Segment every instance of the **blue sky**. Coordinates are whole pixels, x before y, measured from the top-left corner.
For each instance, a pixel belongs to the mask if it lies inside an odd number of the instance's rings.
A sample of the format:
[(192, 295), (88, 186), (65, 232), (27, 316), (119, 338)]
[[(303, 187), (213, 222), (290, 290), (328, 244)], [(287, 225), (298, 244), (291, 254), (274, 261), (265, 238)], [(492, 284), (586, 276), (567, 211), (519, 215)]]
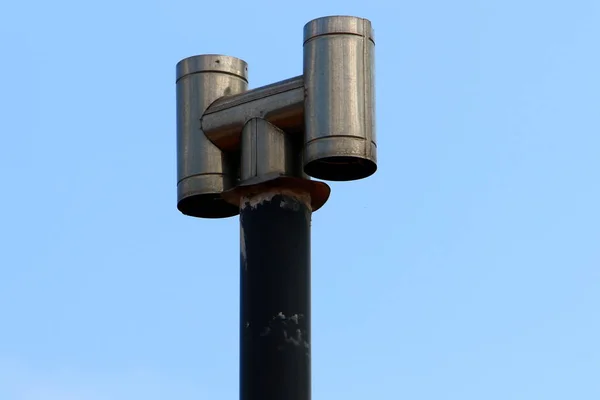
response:
[(182, 58), (201, 53), (223, 53), (248, 61), (252, 88), (302, 73), (302, 26), (312, 18), (345, 13), (370, 18), (376, 31), (378, 174), (366, 180), (332, 184), (331, 200), (313, 216), (313, 301), (312, 346), (313, 399), (600, 399), (600, 211), (599, 159), (600, 137), (600, 3), (596, 1), (441, 1), (399, 2), (307, 1), (303, 2), (101, 1), (4, 2), (0, 7), (0, 177), (4, 188), (0, 208), (0, 398), (5, 400), (231, 399), (238, 398), (238, 219), (210, 221), (184, 217), (176, 211), (175, 132), (175, 64)]

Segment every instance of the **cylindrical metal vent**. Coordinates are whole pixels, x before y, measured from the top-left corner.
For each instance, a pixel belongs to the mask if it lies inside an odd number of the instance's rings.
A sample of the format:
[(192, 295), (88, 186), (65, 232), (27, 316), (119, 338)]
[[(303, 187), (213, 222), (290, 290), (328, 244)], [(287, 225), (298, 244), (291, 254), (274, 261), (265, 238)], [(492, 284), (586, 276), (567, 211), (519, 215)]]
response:
[(345, 181), (361, 179), (371, 175), (377, 170), (376, 151), (375, 122), (374, 56), (374, 36), (370, 21), (362, 18), (345, 16), (332, 16), (313, 20), (304, 26), (304, 76), (306, 92), (305, 105), (304, 171), (315, 178), (336, 181)]
[(212, 102), (223, 96), (238, 94), (247, 90), (248, 82), (247, 64), (242, 60), (230, 56), (214, 55), (200, 55), (184, 59), (177, 64), (176, 71), (177, 103), (177, 179), (178, 209), (185, 215), (207, 218), (222, 218), (236, 215), (240, 212), (237, 207), (225, 202), (221, 197), (222, 192), (235, 186), (238, 173), (239, 157), (235, 155), (227, 155), (206, 138), (201, 128), (200, 121), (203, 114)]

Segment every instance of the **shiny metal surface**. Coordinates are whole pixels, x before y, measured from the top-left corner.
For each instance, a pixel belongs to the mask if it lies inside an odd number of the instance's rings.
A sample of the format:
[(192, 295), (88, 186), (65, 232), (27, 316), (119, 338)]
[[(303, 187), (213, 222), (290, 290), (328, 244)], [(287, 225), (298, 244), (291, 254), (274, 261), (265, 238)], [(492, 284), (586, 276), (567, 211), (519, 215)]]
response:
[(302, 171), (301, 158), (301, 149), (298, 143), (294, 143), (293, 138), (285, 134), (282, 130), (263, 119), (255, 118), (247, 122), (242, 131), (241, 146), (240, 185), (250, 182), (256, 183), (281, 176), (306, 177)]
[(223, 150), (228, 151), (236, 150), (240, 145), (240, 135), (245, 124), (252, 118), (261, 118), (275, 125), (289, 133), (301, 132), (304, 124), (304, 81), (302, 76), (292, 78), (248, 91), (241, 94), (222, 98), (214, 102), (203, 115), (201, 125), (206, 136), (216, 145)]
[(229, 56), (212, 54), (206, 54), (186, 58), (180, 61), (176, 66), (176, 81), (187, 75), (198, 73), (215, 72), (219, 72), (233, 75), (242, 79), (247, 82), (248, 80), (248, 67), (246, 62), (237, 58)]
[(224, 153), (209, 140), (207, 139), (200, 126), (200, 118), (211, 103), (220, 97), (234, 95), (247, 90), (247, 64), (243, 61), (233, 57), (218, 55), (201, 55), (184, 59), (178, 63), (176, 68), (177, 114), (177, 185), (178, 209), (185, 215), (208, 218), (221, 218), (237, 215), (239, 210), (221, 198), (221, 193), (236, 184), (239, 159), (234, 155)]
[(233, 204), (238, 206), (242, 197), (257, 190), (273, 189), (285, 187), (306, 190), (311, 195), (311, 206), (313, 211), (319, 209), (328, 199), (330, 192), (329, 186), (322, 182), (314, 181), (303, 172), (301, 155), (302, 141), (300, 135), (290, 135), (264, 119), (258, 118), (252, 118), (244, 125), (241, 136), (241, 146), (240, 181), (237, 187), (223, 193), (223, 198)]
[(364, 178), (374, 173), (377, 168), (375, 120), (374, 55), (374, 37), (370, 21), (361, 18), (342, 16), (333, 16), (316, 19), (306, 24), (304, 28), (304, 67), (303, 74), (306, 91), (304, 119), (305, 119), (304, 171), (315, 178), (337, 181), (346, 181)]

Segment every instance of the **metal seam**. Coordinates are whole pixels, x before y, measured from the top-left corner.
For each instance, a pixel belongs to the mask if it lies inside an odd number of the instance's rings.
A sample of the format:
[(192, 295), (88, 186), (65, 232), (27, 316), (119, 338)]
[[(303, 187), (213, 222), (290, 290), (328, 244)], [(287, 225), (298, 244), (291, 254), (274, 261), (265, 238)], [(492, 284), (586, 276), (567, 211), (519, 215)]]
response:
[(182, 79), (191, 75), (207, 73), (218, 73), (233, 76), (238, 78), (242, 80), (247, 83), (248, 83), (248, 79), (247, 79), (242, 76), (238, 74), (226, 71), (218, 70), (204, 70), (200, 71), (190, 72), (177, 78), (175, 83), (177, 83)]

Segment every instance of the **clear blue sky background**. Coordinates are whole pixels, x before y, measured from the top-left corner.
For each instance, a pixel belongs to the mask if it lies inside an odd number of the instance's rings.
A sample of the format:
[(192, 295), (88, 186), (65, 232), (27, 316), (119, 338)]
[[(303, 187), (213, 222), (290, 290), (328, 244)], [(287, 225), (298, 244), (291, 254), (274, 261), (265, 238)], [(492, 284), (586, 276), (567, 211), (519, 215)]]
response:
[(600, 117), (600, 3), (596, 1), (308, 1), (295, 3), (278, 1), (60, 1), (4, 1), (0, 7), (0, 287), (0, 398), (4, 400), (238, 399), (238, 219), (210, 221), (184, 217), (176, 210), (175, 133), (175, 62), (201, 53), (225, 53), (248, 61), (252, 88), (302, 73), (302, 26), (315, 17), (345, 13), (372, 19), (376, 33), (379, 170), (370, 180), (334, 184), (331, 199), (313, 218), (313, 399), (499, 399), (600, 399)]

